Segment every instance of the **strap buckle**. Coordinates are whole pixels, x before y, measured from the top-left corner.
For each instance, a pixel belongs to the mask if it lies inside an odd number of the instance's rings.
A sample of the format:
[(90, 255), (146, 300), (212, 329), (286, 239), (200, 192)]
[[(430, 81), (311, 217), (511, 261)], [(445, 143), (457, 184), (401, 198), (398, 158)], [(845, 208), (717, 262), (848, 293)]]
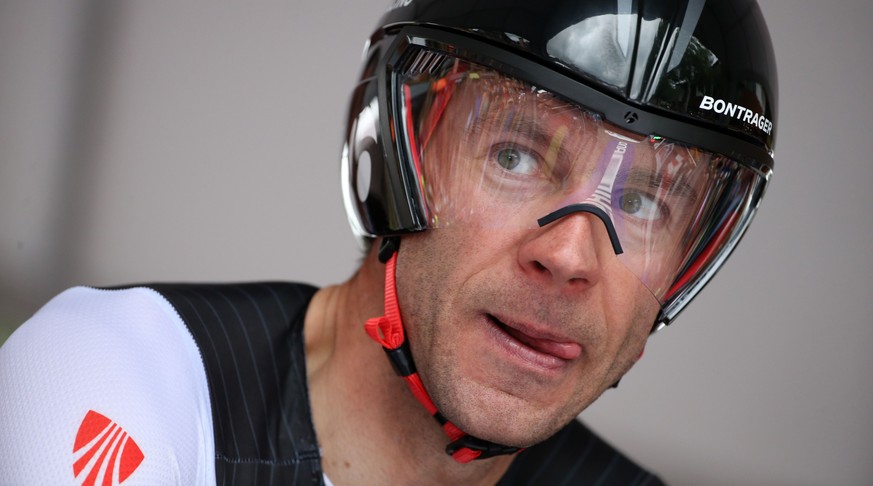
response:
[(513, 454), (523, 449), (521, 448), (502, 445), (488, 441), (469, 435), (465, 435), (460, 438), (450, 443), (446, 447), (446, 453), (452, 455), (460, 449), (465, 448), (481, 453), (476, 459), (484, 459), (500, 455), (504, 455)]

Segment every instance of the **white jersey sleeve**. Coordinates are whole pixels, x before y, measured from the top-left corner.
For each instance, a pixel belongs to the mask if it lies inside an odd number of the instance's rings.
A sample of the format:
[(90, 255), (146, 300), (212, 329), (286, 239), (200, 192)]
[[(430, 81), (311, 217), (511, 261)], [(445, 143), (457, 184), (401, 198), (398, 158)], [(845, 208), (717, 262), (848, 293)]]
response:
[(79, 287), (62, 292), (17, 330), (0, 350), (0, 484), (6, 484), (190, 485), (215, 484), (213, 425), (205, 369), (194, 339), (172, 306), (159, 294), (151, 289), (101, 290)]

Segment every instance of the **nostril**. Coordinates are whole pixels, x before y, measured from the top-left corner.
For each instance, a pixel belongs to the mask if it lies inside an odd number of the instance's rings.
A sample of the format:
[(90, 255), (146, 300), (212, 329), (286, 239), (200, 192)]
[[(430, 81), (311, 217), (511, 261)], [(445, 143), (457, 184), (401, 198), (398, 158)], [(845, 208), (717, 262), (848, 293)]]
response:
[(547, 267), (538, 261), (533, 261), (533, 265), (535, 269), (538, 273), (549, 273), (549, 271)]

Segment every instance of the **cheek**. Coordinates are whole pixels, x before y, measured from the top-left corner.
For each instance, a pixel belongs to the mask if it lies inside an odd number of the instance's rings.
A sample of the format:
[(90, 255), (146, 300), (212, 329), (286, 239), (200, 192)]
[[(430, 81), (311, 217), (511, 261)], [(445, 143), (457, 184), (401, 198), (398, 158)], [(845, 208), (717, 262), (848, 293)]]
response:
[(421, 319), (430, 319), (434, 317), (430, 315), (442, 305), (438, 300), (445, 297), (445, 293), (439, 290), (445, 279), (444, 273), (447, 266), (440, 264), (441, 257), (426, 245), (427, 240), (425, 235), (411, 235), (401, 239), (401, 248), (398, 254), (396, 271), (395, 275), (398, 301), (404, 323), (407, 328)]
[(464, 268), (463, 237), (452, 237), (457, 231), (446, 229), (434, 229), (402, 237), (396, 268), (396, 281), (398, 301), (404, 325), (414, 346), (421, 348), (426, 347), (437, 333), (436, 327), (447, 320), (447, 315), (456, 303), (458, 286), (461, 276), (456, 275), (457, 271)]
[(403, 237), (398, 255), (396, 275), (398, 301), (405, 326), (410, 337), (419, 340), (412, 344), (420, 349), (431, 345), (435, 339), (442, 338), (438, 329), (460, 325), (474, 306), (469, 300), (481, 287), (482, 275), (501, 263), (497, 260), (510, 258), (514, 235), (507, 231), (496, 230), (474, 225), (455, 225), (450, 227), (433, 229)]
[(613, 283), (612, 294), (619, 298), (610, 299), (610, 303), (606, 310), (606, 317), (609, 328), (611, 347), (619, 360), (631, 359), (635, 360), (644, 347), (653, 325), (660, 309), (660, 304), (642, 282), (627, 269), (623, 268), (619, 270), (622, 277)]
[(644, 289), (637, 298), (638, 303), (623, 341), (616, 364), (617, 379), (622, 376), (638, 361), (642, 354), (648, 339), (651, 334), (651, 329), (661, 307), (648, 291)]

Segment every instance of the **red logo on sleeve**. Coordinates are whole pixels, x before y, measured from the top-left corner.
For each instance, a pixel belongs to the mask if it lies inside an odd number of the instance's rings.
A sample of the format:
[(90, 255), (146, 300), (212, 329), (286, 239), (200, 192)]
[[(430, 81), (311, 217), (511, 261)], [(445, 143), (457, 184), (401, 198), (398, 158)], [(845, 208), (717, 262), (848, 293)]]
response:
[(138, 467), (144, 459), (144, 455), (136, 443), (121, 427), (105, 416), (90, 409), (80, 424), (76, 437), (73, 450), (75, 460), (73, 467), (74, 476), (82, 481), (82, 486), (95, 486), (99, 484), (103, 486), (117, 485), (124, 482)]

